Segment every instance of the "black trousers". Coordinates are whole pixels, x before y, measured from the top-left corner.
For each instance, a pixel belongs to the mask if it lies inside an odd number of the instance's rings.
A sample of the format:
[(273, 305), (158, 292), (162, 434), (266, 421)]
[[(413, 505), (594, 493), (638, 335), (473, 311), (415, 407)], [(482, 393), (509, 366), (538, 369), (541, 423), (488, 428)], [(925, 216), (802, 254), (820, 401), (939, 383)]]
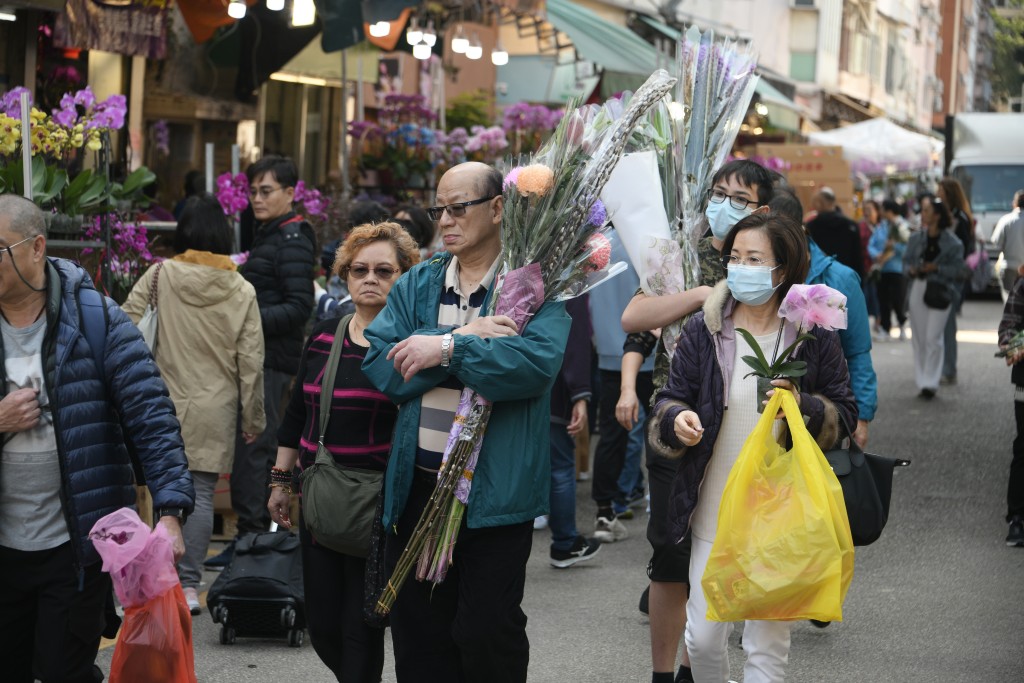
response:
[(878, 284), (878, 292), (880, 313), (879, 322), (881, 329), (888, 333), (891, 328), (892, 315), (894, 312), (899, 325), (903, 326), (907, 322), (906, 305), (906, 279), (903, 274), (892, 272), (881, 272)]
[(1007, 498), (1007, 521), (1014, 516), (1024, 517), (1024, 402), (1015, 401), (1014, 405), (1017, 434), (1013, 444), (1013, 457), (1011, 462)]
[[(621, 372), (600, 369), (599, 440), (595, 451), (593, 467), (592, 498), (598, 505), (611, 503), (616, 500), (622, 504), (618, 483), (624, 464), (630, 433), (616, 420), (615, 409), (620, 394)], [(637, 377), (636, 388), (638, 399), (641, 406), (648, 407), (653, 390), (652, 372), (640, 372)]]
[(384, 629), (371, 627), (363, 621), (362, 609), (364, 590), (365, 559), (349, 556), (315, 544), (304, 524), (300, 523), (299, 528), (302, 555), (307, 624), (312, 644), (318, 656), (341, 683), (376, 683), (381, 682), (385, 656)]
[(105, 605), (111, 587), (109, 575), (100, 571), (101, 563), (96, 563), (85, 569), (81, 591), (73, 548), (69, 542), (50, 550), (27, 552), (0, 547), (0, 645), (1, 679), (9, 683), (33, 683), (37, 678), (44, 683), (95, 683), (94, 663), (105, 623)]
[[(390, 620), (398, 682), (404, 683), (526, 683), (529, 658), (529, 644), (526, 632), (527, 618), (521, 607), (524, 592), (526, 568), (532, 545), (532, 522), (471, 530), (463, 520), (454, 552), (454, 562), (442, 584), (416, 581), (414, 568), (399, 593), (392, 610)], [(398, 535), (388, 539), (386, 555), (387, 572), (393, 571), (434, 487), (436, 475), (417, 472), (406, 507), (397, 525)]]

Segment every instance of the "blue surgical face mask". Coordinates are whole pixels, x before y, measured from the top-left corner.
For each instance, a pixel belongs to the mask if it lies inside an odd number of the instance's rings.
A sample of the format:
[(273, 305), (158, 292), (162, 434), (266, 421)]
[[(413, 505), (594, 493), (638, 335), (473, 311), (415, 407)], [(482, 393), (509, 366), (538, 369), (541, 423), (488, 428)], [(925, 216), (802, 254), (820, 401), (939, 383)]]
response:
[(705, 214), (709, 222), (713, 237), (722, 242), (734, 225), (744, 218), (752, 214), (754, 209), (749, 206), (740, 210), (732, 206), (728, 199), (720, 203), (708, 202)]
[(772, 272), (776, 269), (765, 266), (752, 266), (736, 264), (728, 266), (727, 273), (727, 285), (734, 298), (738, 301), (748, 305), (755, 306), (766, 303), (773, 295), (778, 286), (773, 286)]

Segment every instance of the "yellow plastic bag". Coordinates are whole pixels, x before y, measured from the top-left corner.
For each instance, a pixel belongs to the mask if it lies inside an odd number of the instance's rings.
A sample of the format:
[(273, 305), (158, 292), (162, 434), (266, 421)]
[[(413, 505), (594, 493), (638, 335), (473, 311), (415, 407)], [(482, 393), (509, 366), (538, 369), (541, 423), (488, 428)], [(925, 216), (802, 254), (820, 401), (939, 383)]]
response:
[[(701, 584), (708, 604), (707, 619), (715, 621), (768, 620), (803, 620), (842, 621), (842, 605), (853, 574), (854, 549), (841, 488), (818, 446), (807, 430), (792, 392), (777, 390), (742, 449), (727, 479), (718, 515), (718, 530)], [(773, 421), (780, 408), (784, 409), (794, 447), (787, 452), (772, 436)]]

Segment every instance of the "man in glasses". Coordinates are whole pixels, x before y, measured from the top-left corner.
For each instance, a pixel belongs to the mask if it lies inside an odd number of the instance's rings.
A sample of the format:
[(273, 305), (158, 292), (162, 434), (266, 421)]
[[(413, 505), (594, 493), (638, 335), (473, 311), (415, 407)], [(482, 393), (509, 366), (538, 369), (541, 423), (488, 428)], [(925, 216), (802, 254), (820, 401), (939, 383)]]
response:
[[(174, 407), (150, 353), (138, 330), (114, 302), (95, 293), (89, 274), (71, 261), (46, 257), (44, 214), (29, 200), (11, 194), (0, 196), (0, 381), (0, 586), (0, 647), (6, 681), (89, 681), (105, 624), (105, 606), (112, 585), (88, 534), (99, 519), (135, 501), (133, 462), (125, 446), (125, 437), (132, 443), (135, 461), (145, 475), (160, 522), (172, 535), (176, 560), (184, 553), (181, 524), (194, 505), (194, 492)], [(102, 344), (88, 330), (103, 331)]]
[[(663, 341), (654, 337), (649, 331), (662, 328), (699, 310), (715, 284), (726, 277), (720, 248), (732, 227), (743, 218), (755, 212), (767, 212), (773, 189), (772, 177), (764, 167), (747, 160), (735, 160), (722, 166), (713, 177), (705, 211), (711, 233), (699, 241), (700, 285), (682, 293), (662, 296), (648, 296), (639, 290), (622, 315), (622, 326), (627, 333), (623, 361), (623, 391), (636, 389), (626, 386), (626, 378), (633, 378), (644, 357), (655, 351), (652, 396), (664, 387), (669, 374), (669, 360)], [(662, 457), (647, 441), (647, 455), (650, 507), (647, 536), (653, 551), (648, 566), (649, 588), (640, 599), (641, 608), (649, 609), (652, 659), (652, 683), (692, 681), (685, 648), (682, 649), (682, 665), (677, 671), (675, 666), (686, 622), (686, 608), (689, 592), (690, 535), (677, 544), (670, 536), (668, 520), (669, 499), (679, 460)], [(595, 536), (601, 540), (625, 536), (624, 525), (612, 515), (611, 498), (605, 502), (599, 500)], [(621, 454), (617, 453), (612, 465), (616, 478), (623, 462)], [(601, 464), (595, 459), (595, 491), (600, 473)]]
[[(264, 378), (266, 430), (250, 445), (239, 435), (230, 479), (232, 506), (237, 515), (237, 535), (266, 530), (270, 522), (267, 508), (270, 469), (275, 461), (277, 445), (276, 435), (287, 390), (298, 368), (303, 345), (305, 325), (313, 309), (313, 287), (315, 235), (310, 225), (294, 212), (292, 205), (299, 172), (291, 159), (270, 154), (250, 166), (246, 172), (250, 187), (250, 202), (257, 224), (248, 259), (241, 273), (255, 288), (262, 322), (265, 348)], [(233, 556), (233, 542), (223, 552), (203, 563), (208, 569), (220, 569), (227, 565)]]
[(454, 562), (441, 585), (409, 579), (402, 587), (390, 615), (398, 681), (427, 683), (457, 680), (519, 682), (526, 681), (529, 647), (521, 605), (535, 517), (548, 512), (550, 475), (549, 430), (549, 394), (562, 362), (571, 322), (562, 303), (545, 303), (522, 331), (509, 317), (481, 315), (492, 295), (498, 263), (503, 202), (501, 174), (482, 163), (464, 163), (451, 168), (439, 181), (435, 206), (427, 211), (436, 220), (446, 251), (408, 271), (391, 290), (387, 305), (364, 333), (372, 345), (364, 363), (365, 374), (400, 407), (385, 484), (384, 527), (396, 535), (388, 539), (386, 572), (390, 575), (434, 489), (441, 459), (463, 387), (472, 387), (494, 403), (475, 474), (463, 526), (454, 549)]

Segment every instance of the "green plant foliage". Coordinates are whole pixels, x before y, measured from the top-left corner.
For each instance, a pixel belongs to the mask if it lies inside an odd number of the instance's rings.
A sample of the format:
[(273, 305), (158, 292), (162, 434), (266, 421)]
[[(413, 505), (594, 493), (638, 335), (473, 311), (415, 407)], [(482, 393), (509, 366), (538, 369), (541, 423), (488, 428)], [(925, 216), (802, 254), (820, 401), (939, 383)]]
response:
[(460, 127), (468, 131), (474, 126), (481, 126), (486, 127), (492, 124), (490, 110), (492, 102), (492, 98), (485, 90), (480, 89), (463, 93), (451, 99), (447, 108), (445, 122), (448, 132)]

